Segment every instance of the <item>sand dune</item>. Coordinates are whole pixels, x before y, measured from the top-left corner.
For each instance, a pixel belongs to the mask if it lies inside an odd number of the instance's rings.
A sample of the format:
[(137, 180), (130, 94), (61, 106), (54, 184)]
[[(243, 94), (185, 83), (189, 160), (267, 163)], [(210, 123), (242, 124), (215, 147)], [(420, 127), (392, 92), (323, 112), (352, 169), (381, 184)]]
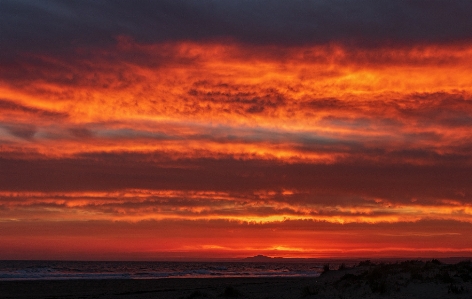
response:
[(304, 295), (308, 298), (364, 298), (472, 298), (472, 269), (470, 261), (458, 263), (454, 265), (442, 264), (436, 259), (428, 262), (416, 261), (405, 261), (400, 263), (375, 265), (368, 261), (362, 262), (356, 267), (334, 271), (327, 271), (313, 284), (305, 288)]

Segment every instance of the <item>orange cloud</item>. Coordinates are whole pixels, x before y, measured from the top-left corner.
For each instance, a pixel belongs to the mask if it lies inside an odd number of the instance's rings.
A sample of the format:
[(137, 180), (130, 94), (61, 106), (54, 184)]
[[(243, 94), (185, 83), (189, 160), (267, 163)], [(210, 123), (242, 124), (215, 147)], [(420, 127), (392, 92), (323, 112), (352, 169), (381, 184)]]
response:
[[(20, 248), (25, 236), (32, 236), (28, 244), (49, 252), (56, 241), (62, 253), (77, 250), (83, 257), (88, 248), (95, 252), (190, 252), (212, 251), (236, 255), (257, 252), (302, 256), (369, 252), (377, 255), (413, 253), (417, 250), (458, 253), (470, 251), (471, 244), (462, 238), (472, 222), (471, 183), (472, 89), (471, 85), (472, 47), (468, 44), (395, 47), (349, 48), (340, 44), (282, 47), (242, 44), (235, 42), (182, 42), (140, 43), (121, 35), (112, 48), (80, 47), (72, 54), (52, 56), (32, 53), (19, 64), (2, 65), (0, 83), (0, 228), (12, 229), (0, 251), (13, 253), (12, 248)], [(73, 240), (70, 244), (52, 227), (54, 222), (68, 225), (66, 232)], [(440, 233), (424, 223), (455, 224)], [(344, 228), (354, 226), (356, 239), (345, 235)], [(32, 218), (39, 227), (37, 232), (27, 233)], [(126, 227), (125, 241), (118, 239), (120, 226)], [(318, 234), (315, 229), (319, 225), (330, 228)], [(156, 235), (147, 232), (145, 228), (150, 222)], [(158, 228), (162, 224), (168, 225), (169, 232)], [(83, 235), (77, 228), (88, 227)], [(110, 241), (95, 245), (101, 238)], [(98, 233), (89, 227), (97, 224)]]
[[(429, 155), (454, 155), (461, 150), (461, 144), (470, 134), (471, 115), (469, 74), (471, 49), (466, 46), (429, 46), (393, 49), (350, 50), (339, 46), (320, 46), (308, 48), (245, 48), (237, 44), (223, 44), (171, 43), (142, 45), (121, 37), (116, 48), (107, 50), (77, 49), (78, 56), (70, 61), (41, 56), (36, 57), (37, 64), (25, 65), (15, 72), (23, 72), (26, 86), (17, 87), (18, 82), (4, 78), (0, 88), (6, 99), (1, 106), (8, 112), (2, 115), (1, 139), (8, 143), (4, 151), (13, 151), (17, 147), (55, 156), (73, 155), (81, 152), (162, 151), (190, 156), (223, 154), (241, 157), (253, 155), (284, 160), (307, 160), (329, 163), (381, 147), (387, 154), (429, 149)], [(400, 162), (427, 164), (432, 161), (419, 156), (410, 158), (393, 156)], [(147, 62), (139, 61), (134, 57), (141, 57)], [(40, 73), (41, 77), (27, 74)]]
[(223, 192), (213, 192), (166, 190), (157, 191), (149, 190), (122, 190), (118, 192), (53, 193), (35, 192), (3, 192), (0, 196), (0, 205), (5, 211), (0, 213), (5, 221), (22, 221), (28, 219), (35, 219), (43, 221), (122, 221), (137, 222), (147, 220), (218, 220), (231, 221), (243, 224), (248, 223), (262, 224), (267, 223), (277, 223), (282, 224), (286, 221), (297, 220), (345, 224), (350, 223), (382, 223), (415, 222), (426, 220), (448, 220), (472, 223), (472, 205), (465, 203), (450, 204), (447, 200), (433, 204), (397, 204), (363, 201), (333, 205), (326, 202), (301, 202), (295, 193), (289, 195), (271, 191), (272, 195), (261, 197), (246, 193), (234, 194)]

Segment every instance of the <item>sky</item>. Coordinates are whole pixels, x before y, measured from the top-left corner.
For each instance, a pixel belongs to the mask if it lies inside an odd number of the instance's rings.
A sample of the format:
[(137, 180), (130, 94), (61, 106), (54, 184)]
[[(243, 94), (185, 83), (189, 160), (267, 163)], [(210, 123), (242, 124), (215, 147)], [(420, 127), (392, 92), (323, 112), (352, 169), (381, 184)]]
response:
[(316, 0), (198, 1), (168, 0), (153, 1), (95, 0), (72, 1), (0, 0), (0, 259), (139, 260), (221, 258), (245, 257), (260, 254), (283, 257), (439, 257), (472, 255), (472, 30), (472, 1), (409, 0), (387, 1)]

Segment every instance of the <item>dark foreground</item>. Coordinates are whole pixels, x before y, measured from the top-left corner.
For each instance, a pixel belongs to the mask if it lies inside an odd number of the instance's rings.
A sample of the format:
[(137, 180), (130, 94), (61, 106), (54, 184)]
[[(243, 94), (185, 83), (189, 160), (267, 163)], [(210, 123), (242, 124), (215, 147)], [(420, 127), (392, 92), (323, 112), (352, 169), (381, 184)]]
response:
[(197, 298), (259, 298), (263, 299), (274, 298), (338, 298), (342, 299), (357, 298), (472, 298), (472, 264), (468, 261), (452, 265), (442, 264), (438, 261), (433, 260), (428, 262), (410, 261), (392, 264), (383, 264), (375, 265), (366, 261), (353, 268), (342, 267), (338, 270), (328, 270), (319, 277), (315, 278), (189, 278), (146, 280), (91, 280), (35, 281), (0, 281), (0, 298), (6, 298), (116, 298), (180, 298), (184, 299)]
[(124, 299), (133, 298), (239, 298), (301, 298), (303, 288), (314, 283), (315, 278), (176, 278), (174, 279), (139, 280), (81, 280), (47, 281), (20, 281), (0, 282), (0, 298), (7, 298), (92, 298), (120, 298)]

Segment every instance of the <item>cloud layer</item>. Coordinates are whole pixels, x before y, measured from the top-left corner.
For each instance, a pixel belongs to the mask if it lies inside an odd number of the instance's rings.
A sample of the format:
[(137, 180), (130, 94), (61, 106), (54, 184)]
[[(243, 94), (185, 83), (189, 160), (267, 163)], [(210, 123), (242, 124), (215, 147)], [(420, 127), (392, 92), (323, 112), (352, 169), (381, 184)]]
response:
[[(0, 229), (10, 232), (0, 252), (6, 258), (101, 258), (105, 253), (118, 259), (132, 252), (134, 258), (154, 258), (176, 256), (241, 256), (261, 253), (290, 256), (411, 255), (421, 251), (428, 255), (463, 255), (471, 252), (472, 244), (464, 237), (472, 224), (472, 87), (472, 47), (468, 1), (320, 1), (140, 1), (133, 3), (126, 1), (2, 1), (0, 15)], [(38, 251), (37, 255), (20, 248), (26, 242)], [(110, 239), (109, 246), (95, 246), (95, 240)], [(306, 242), (315, 237), (323, 247)]]

